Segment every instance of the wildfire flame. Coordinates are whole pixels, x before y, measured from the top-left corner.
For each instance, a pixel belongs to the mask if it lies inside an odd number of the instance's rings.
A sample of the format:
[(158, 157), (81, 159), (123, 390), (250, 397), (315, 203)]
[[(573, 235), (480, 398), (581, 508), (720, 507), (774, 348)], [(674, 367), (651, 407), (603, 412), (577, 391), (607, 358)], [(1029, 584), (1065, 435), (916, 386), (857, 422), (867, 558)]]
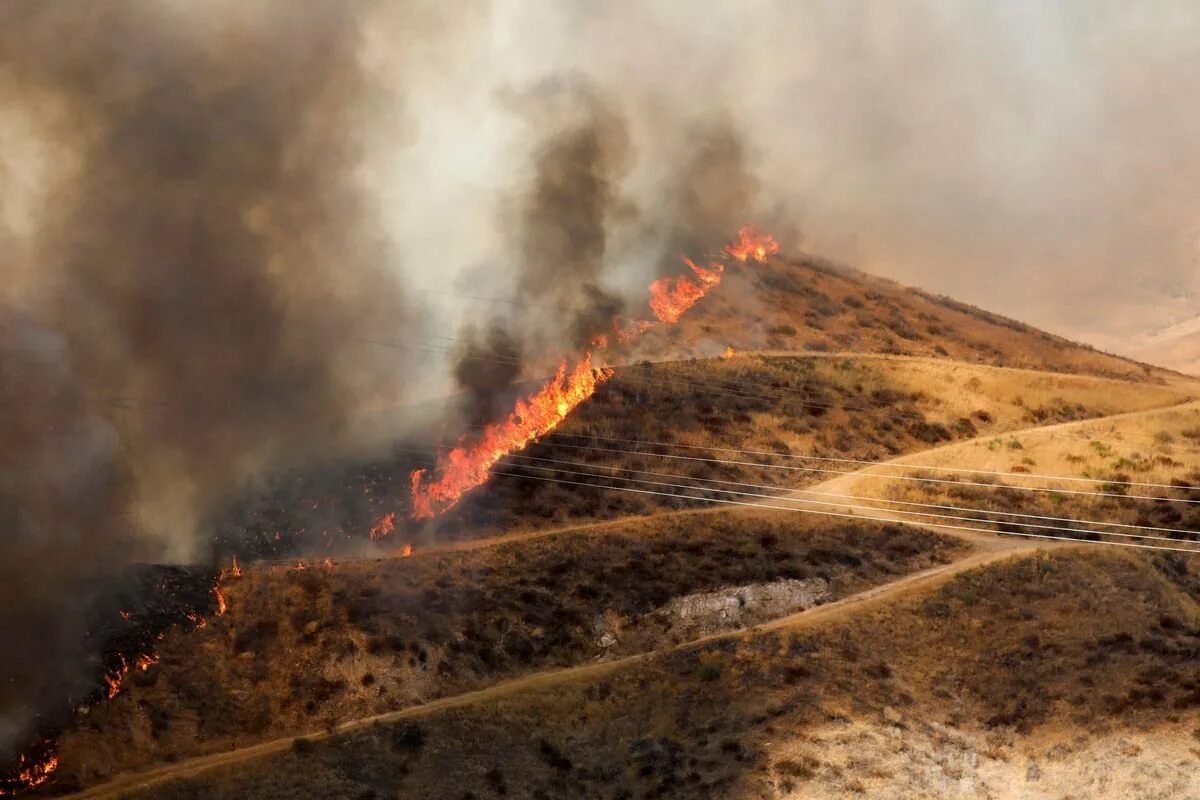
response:
[[(19, 758), (19, 770), (15, 776), (15, 783), (19, 784), (24, 790), (32, 790), (44, 784), (58, 768), (59, 760), (56, 754), (51, 751), (45, 753), (36, 761), (27, 764), (27, 757), (22, 753)], [(10, 796), (11, 792), (0, 790), (0, 796)], [(52, 747), (52, 743), (48, 740), (45, 744), (47, 748)]]
[(236, 556), (233, 556), (232, 560), (232, 564), (230, 573), (232, 577), (241, 577), (242, 571), (240, 567)]
[(735, 357), (737, 353), (735, 349), (727, 346), (723, 352), (721, 356), (722, 359), (729, 359)]
[(649, 304), (654, 314), (661, 322), (673, 324), (702, 297), (712, 288), (719, 284), (724, 266), (716, 261), (707, 268), (701, 267), (685, 256), (683, 260), (696, 276), (698, 280), (693, 280), (686, 276), (660, 278), (652, 283), (649, 288), (650, 295)]
[(411, 544), (405, 544), (402, 549), (401, 554), (401, 558), (407, 558), (411, 556), (413, 552), (413, 548)]
[[(586, 351), (568, 373), (566, 358), (561, 362), (555, 376), (536, 393), (518, 401), (515, 409), (504, 421), (487, 426), (479, 439), (470, 445), (461, 438), (457, 446), (438, 459), (439, 478), (432, 480), (427, 469), (416, 469), (411, 474), (412, 507), (411, 516), (415, 519), (431, 518), (453, 507), (466, 492), (485, 483), (492, 467), (508, 454), (521, 450), (533, 440), (555, 429), (572, 410), (594, 393), (597, 387), (611, 376), (612, 369), (592, 369), (592, 351)], [(661, 277), (649, 286), (649, 306), (659, 323), (674, 323), (701, 298), (720, 283), (726, 265), (714, 259), (704, 268), (685, 256), (684, 261), (694, 276)], [(750, 224), (739, 229), (738, 240), (722, 249), (722, 255), (738, 262), (765, 262), (768, 256), (779, 252), (780, 246), (772, 236), (757, 232)], [(610, 331), (597, 333), (592, 340), (592, 348), (604, 349), (613, 341), (623, 344), (633, 341), (653, 325), (653, 320), (613, 319)], [(387, 514), (370, 531), (370, 538), (381, 539), (395, 528), (395, 514)], [(404, 556), (411, 554), (411, 546), (405, 545)]]
[(224, 615), (227, 609), (227, 603), (223, 593), (219, 585), (214, 585), (212, 592), (217, 604), (217, 612), (218, 616)]
[(742, 262), (752, 259), (761, 263), (765, 263), (767, 256), (777, 254), (781, 247), (771, 234), (759, 234), (752, 225), (745, 225), (739, 230), (738, 241), (724, 248), (724, 253), (735, 260)]
[(106, 689), (107, 699), (111, 700), (119, 693), (122, 683), (128, 671), (128, 664), (122, 656), (121, 663), (119, 667), (105, 674), (103, 678), (106, 685)]
[(394, 530), (396, 522), (395, 520), (396, 514), (393, 512), (386, 515), (374, 526), (369, 530), (369, 538), (372, 540), (379, 540), (385, 538)]
[(554, 378), (533, 395), (517, 401), (516, 409), (502, 422), (487, 426), (479, 440), (471, 445), (460, 444), (438, 460), (443, 469), (441, 478), (435, 481), (426, 481), (427, 470), (419, 469), (411, 473), (412, 495), (412, 516), (417, 519), (430, 518), (452, 507), (464, 493), (486, 482), (491, 468), (506, 455), (521, 449), (534, 439), (552, 430), (576, 407), (593, 394), (597, 386), (613, 373), (607, 369), (594, 370), (591, 365), (591, 351), (585, 353), (573, 369), (568, 372), (566, 361), (561, 362)]

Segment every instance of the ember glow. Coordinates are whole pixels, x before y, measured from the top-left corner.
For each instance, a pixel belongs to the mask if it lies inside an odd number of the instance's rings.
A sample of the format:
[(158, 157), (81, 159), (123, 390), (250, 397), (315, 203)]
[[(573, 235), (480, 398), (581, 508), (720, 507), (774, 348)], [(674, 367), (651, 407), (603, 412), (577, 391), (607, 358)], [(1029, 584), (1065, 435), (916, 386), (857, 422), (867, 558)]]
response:
[[(43, 743), (43, 753), (39, 758), (27, 757), (23, 753), (20, 757), (17, 774), (10, 779), (21, 790), (32, 790), (46, 783), (59, 766), (58, 756), (53, 752), (53, 744), (49, 740)], [(0, 797), (10, 796), (16, 792), (0, 789)]]
[(470, 445), (461, 444), (438, 459), (442, 477), (432, 481), (427, 480), (427, 470), (419, 469), (411, 473), (412, 495), (412, 516), (417, 519), (430, 518), (452, 507), (464, 493), (486, 482), (491, 468), (507, 454), (521, 450), (532, 440), (553, 430), (571, 411), (595, 392), (597, 386), (613, 373), (607, 369), (592, 369), (592, 352), (587, 352), (569, 372), (565, 360), (561, 362), (555, 376), (533, 395), (517, 401), (516, 408), (504, 421), (487, 426), (478, 441)]
[(401, 554), (401, 558), (407, 558), (411, 556), (413, 551), (413, 548), (411, 544), (405, 544), (402, 549)]
[[(575, 407), (591, 396), (613, 371), (607, 368), (592, 369), (592, 351), (585, 351), (568, 373), (566, 358), (562, 361), (555, 376), (533, 395), (518, 401), (515, 410), (502, 422), (489, 425), (478, 439), (468, 445), (463, 438), (456, 447), (438, 458), (436, 470), (440, 477), (432, 480), (428, 469), (418, 469), (411, 473), (412, 519), (427, 519), (442, 513), (454, 506), (465, 493), (487, 482), (490, 469), (508, 454), (519, 451), (535, 439), (555, 429)], [(683, 260), (693, 274), (658, 279), (649, 286), (649, 306), (659, 323), (673, 324), (701, 298), (720, 283), (726, 264), (715, 258), (704, 268), (685, 256)], [(780, 246), (772, 236), (760, 233), (747, 224), (739, 230), (738, 239), (722, 249), (721, 256), (739, 262), (765, 262), (768, 256), (779, 252)], [(607, 348), (612, 343), (627, 344), (635, 340), (656, 323), (649, 320), (618, 318), (613, 320), (609, 330), (598, 333), (592, 338), (592, 347), (598, 350)], [(383, 538), (395, 528), (394, 514), (388, 514), (371, 529), (371, 539)], [(411, 549), (406, 545), (404, 555), (408, 555)]]

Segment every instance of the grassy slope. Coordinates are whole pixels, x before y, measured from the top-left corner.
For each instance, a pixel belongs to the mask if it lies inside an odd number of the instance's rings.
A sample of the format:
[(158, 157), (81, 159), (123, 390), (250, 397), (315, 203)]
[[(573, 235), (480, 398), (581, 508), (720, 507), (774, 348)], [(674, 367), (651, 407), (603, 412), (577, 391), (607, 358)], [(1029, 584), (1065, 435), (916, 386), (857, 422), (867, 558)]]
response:
[(810, 257), (791, 259), (776, 258), (763, 265), (736, 266), (728, 270), (720, 288), (703, 299), (678, 325), (648, 339), (645, 350), (649, 353), (688, 356), (698, 352), (716, 355), (729, 345), (736, 349), (836, 351), (948, 356), (960, 360), (1033, 369), (1135, 378), (1167, 376), (1166, 371), (1107, 354), (974, 307)]
[[(1196, 395), (1196, 387), (1188, 382), (1145, 383), (962, 364), (940, 359), (912, 360), (745, 356), (736, 358), (662, 364), (624, 369), (560, 427), (564, 434), (738, 448), (780, 453), (873, 459), (920, 451), (940, 444), (1037, 425), (1169, 405)], [(679, 500), (498, 477), (425, 532), (439, 539), (564, 523), (573, 520), (606, 519), (687, 505)], [(826, 479), (829, 473), (788, 471), (683, 461), (576, 449), (571, 444), (634, 450), (633, 444), (550, 438), (525, 451), (537, 457), (709, 478), (795, 487)], [(533, 475), (588, 481), (585, 477), (534, 471)], [(739, 385), (744, 393), (774, 395), (770, 397), (742, 397), (728, 392)], [(633, 475), (642, 479), (679, 482), (669, 477)], [(733, 456), (733, 460), (754, 461), (755, 457)]]
[[(197, 634), (168, 638), (155, 669), (133, 676), (120, 696), (93, 711), (86, 726), (63, 737), (62, 781), (84, 783), (102, 775), (320, 727), (323, 723), (366, 716), (469, 690), (526, 673), (577, 664), (602, 655), (619, 656), (645, 651), (687, 635), (651, 613), (675, 597), (731, 586), (784, 579), (825, 578), (834, 598), (952, 558), (963, 546), (922, 530), (868, 524), (820, 525), (786, 514), (757, 512), (668, 517), (449, 555), (342, 564), (330, 569), (251, 571), (225, 585), (231, 611)], [(599, 622), (617, 634), (618, 644), (605, 653), (597, 644)]]
[[(873, 796), (881, 787), (908, 787), (900, 796), (943, 796), (923, 772), (894, 774), (865, 767), (881, 749), (900, 751), (934, 731), (944, 760), (952, 757), (958, 738), (978, 733), (992, 744), (986, 753), (944, 767), (938, 778), (972, 782), (975, 772), (1013, 761), (1023, 772), (1031, 737), (1057, 737), (1078, 749), (1122, 729), (1188, 735), (1200, 704), (1200, 678), (1195, 665), (1200, 646), (1200, 581), (1195, 564), (1167, 557), (1148, 559), (1107, 551), (1060, 551), (969, 571), (934, 591), (815, 630), (744, 635), (739, 641), (715, 642), (637, 663), (616, 676), (504, 698), (482, 707), (450, 710), (425, 719), (335, 737), (231, 772), (217, 772), (154, 790), (157, 798), (342, 797), (742, 797)], [(858, 761), (823, 745), (832, 725), (849, 736), (863, 720), (889, 737), (858, 741)], [(1150, 763), (1153, 785), (1187, 782), (1194, 764)], [(1140, 739), (1152, 748), (1158, 737)]]
[[(733, 348), (812, 353), (627, 367), (568, 421), (563, 431), (863, 458), (918, 451), (948, 441), (1032, 425), (1178, 402), (1193, 388), (1172, 374), (1093, 351), (985, 312), (811, 260), (732, 270), (720, 290), (705, 298), (681, 325), (648, 336), (643, 354), (683, 357)], [(552, 602), (562, 621), (584, 622), (605, 603), (645, 610), (643, 591), (684, 593), (713, 587), (712, 581), (754, 579), (755, 559), (747, 570), (743, 543), (696, 554), (678, 542), (656, 557), (669, 558), (670, 588), (648, 577), (645, 587), (610, 565), (636, 571), (642, 556), (595, 540), (584, 547), (585, 569), (596, 570), (591, 555), (616, 548), (597, 598), (565, 594), (546, 579), (576, 580), (571, 569), (552, 578), (565, 546), (555, 542), (513, 558), (523, 569), (489, 563), (465, 565), (449, 555), (429, 571), (418, 560), (365, 565), (318, 578), (312, 572), (253, 578), (231, 592), (235, 611), (198, 638), (164, 643), (164, 666), (133, 678), (130, 689), (63, 742), (65, 779), (88, 781), (102, 773), (313, 725), (314, 721), (386, 708), (592, 654), (585, 624), (561, 625), (558, 634), (542, 642), (547, 627), (528, 617), (532, 601)], [(479, 782), (475, 795), (529, 793), (541, 782), (552, 795), (562, 787), (541, 778), (516, 785), (500, 768), (549, 772), (553, 780), (601, 782), (617, 796), (623, 783), (675, 792), (673, 780), (732, 786), (761, 771), (762, 754), (748, 756), (740, 742), (713, 738), (722, 725), (711, 714), (726, 714), (757, 732), (779, 709), (764, 710), (755, 680), (774, 686), (778, 670), (726, 687), (730, 672), (703, 659), (745, 658), (738, 647), (734, 653), (673, 656), (620, 691), (596, 687), (601, 723), (569, 742), (572, 761), (592, 763), (590, 778), (564, 768), (557, 739), (504, 756), (535, 724), (521, 704), (481, 721), (462, 711), (446, 721), (474, 753), (458, 779)], [(663, 505), (612, 493), (511, 480), (494, 482), (425, 534), (439, 538), (652, 512)], [(339, 788), (377, 784), (376, 766), (394, 777), (418, 756), (410, 735), (384, 731), (389, 756), (367, 741), (367, 766), (347, 766), (348, 749), (322, 749), (311, 771), (294, 773), (311, 790), (335, 773)], [(335, 507), (336, 525), (353, 527), (399, 505), (406, 463), (401, 459), (369, 468), (373, 488), (351, 513)], [(750, 467), (681, 467), (654, 460), (622, 457), (611, 464), (762, 483), (778, 481), (784, 473)], [(637, 731), (694, 730), (686, 716), (709, 717), (707, 739), (629, 748)], [(913, 552), (889, 569), (863, 561), (836, 577), (847, 586), (918, 566), (925, 555)], [(950, 358), (971, 362), (815, 357), (840, 350)], [(454, 755), (445, 737), (437, 761), (411, 765), (432, 787)], [(595, 462), (597, 454), (540, 445), (536, 455)], [(756, 654), (780, 647), (793, 656), (796, 644), (769, 637), (746, 640)], [(335, 482), (334, 505), (359, 492), (360, 483)], [(861, 557), (836, 545), (814, 563)], [(630, 709), (650, 686), (663, 693), (663, 701)], [(287, 529), (289, 508), (272, 509), (271, 527)], [(564, 719), (576, 698), (546, 698)], [(256, 772), (253, 778), (264, 789), (289, 777)], [(813, 568), (811, 553), (794, 555), (790, 568)], [(687, 541), (722, 533), (702, 528), (687, 530)], [(524, 640), (505, 636), (515, 621), (524, 626)], [(732, 396), (726, 386), (745, 394), (771, 392), (776, 398)], [(788, 486), (823, 477), (794, 473)], [(863, 642), (868, 653), (897, 642)], [(1055, 374), (1040, 374), (983, 365), (1033, 368)], [(821, 689), (850, 692), (845, 680)], [(239, 599), (254, 619), (239, 619)], [(729, 695), (705, 706), (715, 691)], [(925, 641), (931, 653), (944, 643)], [(280, 614), (280, 591), (289, 610)]]
[[(936, 466), (947, 464), (1002, 473), (998, 476), (972, 473), (953, 475), (911, 469), (900, 473), (956, 480), (960, 485), (866, 480), (850, 481), (842, 488), (854, 494), (900, 500), (1160, 527), (1182, 531), (1131, 531), (1190, 541), (1200, 540), (1200, 489), (1168, 489), (1111, 482), (1126, 481), (1200, 487), (1200, 406), (1193, 405), (1109, 421), (1090, 423), (1051, 433), (1032, 431), (982, 441), (951, 450), (917, 454), (905, 460), (907, 464)], [(1034, 493), (1018, 490), (1019, 486), (1038, 486), (1119, 494), (1162, 496), (1164, 500), (1057, 493)], [(1041, 474), (1076, 476), (1105, 482), (1084, 484), (1032, 477)], [(1148, 541), (1152, 544), (1171, 545), (1172, 541)], [(996, 487), (971, 485), (965, 483), (992, 483)], [(1040, 531), (1008, 527), (1012, 530)]]

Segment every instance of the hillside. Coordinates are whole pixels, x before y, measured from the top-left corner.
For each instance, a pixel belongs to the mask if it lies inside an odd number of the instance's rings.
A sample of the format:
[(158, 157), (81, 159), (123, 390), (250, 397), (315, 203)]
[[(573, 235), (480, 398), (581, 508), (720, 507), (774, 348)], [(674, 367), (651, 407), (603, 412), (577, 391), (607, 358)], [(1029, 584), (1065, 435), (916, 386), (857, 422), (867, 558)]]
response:
[[(215, 520), (223, 615), (166, 632), (149, 667), (130, 672), (119, 692), (56, 737), (57, 771), (46, 792), (106, 797), (137, 784), (139, 771), (195, 781), (158, 787), (165, 797), (606, 796), (803, 796), (806, 781), (833, 795), (882, 784), (891, 758), (870, 743), (900, 736), (919, 757), (942, 764), (950, 725), (967, 748), (993, 753), (1002, 732), (1013, 759), (1022, 758), (1052, 717), (1029, 698), (1064, 694), (1060, 673), (1096, 644), (1066, 622), (1111, 575), (1144, 606), (1145, 617), (1121, 616), (1132, 642), (1168, 640), (1160, 649), (1135, 647), (1092, 678), (1112, 692), (1124, 671), (1180, 677), (1170, 692), (1154, 677), (1150, 703), (1083, 702), (1076, 726), (1107, 716), (1118, 731), (1136, 723), (1175, 724), (1168, 707), (1187, 702), (1186, 656), (1195, 628), (1195, 564), (1184, 557), (1128, 557), (1003, 534), (1043, 533), (1024, 513), (1178, 527), (1185, 542), (1200, 528), (1187, 487), (1153, 500), (1021, 493), (1020, 477), (1045, 471), (1103, 482), (1197, 480), (1200, 382), (1094, 351), (987, 313), (812, 260), (737, 267), (675, 327), (651, 329), (635, 354), (658, 359), (622, 364), (553, 432), (498, 463), (490, 480), (436, 520), (408, 520), (408, 473), (462, 433), (457, 417), (375, 460), (317, 464), (274, 477), (229, 504)], [(988, 690), (988, 659), (998, 641), (1019, 649), (1046, 620), (1056, 640), (1032, 682)], [(830, 738), (872, 760), (821, 761), (806, 744)], [(1056, 591), (1038, 594), (1027, 570), (1056, 575)], [(887, 460), (902, 462), (910, 483), (877, 477)], [(973, 508), (947, 525), (923, 509)], [(953, 651), (962, 673), (934, 672)], [(360, 730), (379, 715), (396, 722)]]
[(704, 297), (678, 325), (649, 334), (643, 349), (652, 359), (720, 354), (728, 347), (738, 350), (875, 353), (941, 356), (974, 363), (1137, 379), (1166, 377), (1168, 371), (1109, 354), (952, 299), (902, 285), (812, 256), (806, 255), (791, 258), (779, 257), (729, 270), (719, 290)]
[[(381, 543), (386, 552), (407, 544), (419, 548), (450, 539), (472, 538), (688, 507), (688, 500), (660, 495), (604, 491), (545, 479), (577, 481), (604, 475), (674, 483), (677, 477), (726, 480), (794, 488), (830, 477), (826, 471), (770, 469), (767, 454), (877, 459), (1025, 427), (1172, 405), (1200, 395), (1200, 386), (1168, 374), (1148, 379), (1121, 379), (970, 364), (937, 357), (742, 354), (732, 357), (624, 366), (552, 434), (505, 463), (505, 474), (467, 495), (459, 505), (437, 520), (417, 525), (406, 524), (409, 470), (429, 463), (436, 445), (453, 442), (463, 430), (455, 420), (426, 440), (402, 443), (392, 456), (372, 462), (329, 465), (280, 476), (268, 489), (244, 497), (221, 519), (219, 531), (240, 558), (285, 558), (306, 548), (332, 555), (360, 549), (368, 531), (386, 514), (394, 514), (398, 525)], [(743, 462), (737, 464), (636, 455), (636, 449), (658, 452), (654, 442), (761, 452), (751, 457), (707, 452), (692, 455)], [(615, 469), (666, 473), (636, 475)], [(678, 493), (671, 487), (641, 487)]]
[[(1142, 560), (1116, 553), (1061, 550), (1049, 555), (1023, 555), (961, 574), (928, 592), (824, 623), (742, 635), (675, 650), (613, 671), (485, 700), (295, 746), (286, 753), (154, 789), (152, 797), (169, 798), (429, 796), (468, 797), (827, 797), (1058, 796), (1080, 792), (1092, 797), (1190, 796), (1196, 791), (1195, 716), (1200, 700), (1193, 661), (1200, 642), (1200, 575), (1177, 559)], [(1096, 758), (1106, 759), (1103, 771), (1090, 766)]]
[[(849, 594), (961, 555), (961, 544), (918, 529), (865, 523), (822, 525), (775, 513), (683, 515), (575, 531), (487, 548), (382, 561), (347, 562), (305, 569), (249, 569), (224, 584), (230, 612), (197, 633), (165, 641), (155, 668), (132, 678), (119, 696), (91, 713), (86, 726), (61, 738), (59, 785), (85, 785), (115, 773), (290, 734), (303, 734), (314, 727), (428, 702), (537, 671), (636, 654), (726, 628), (736, 628)], [(683, 598), (734, 587), (773, 586), (788, 592), (758, 609), (742, 600), (735, 619), (717, 612), (690, 617), (671, 605)]]

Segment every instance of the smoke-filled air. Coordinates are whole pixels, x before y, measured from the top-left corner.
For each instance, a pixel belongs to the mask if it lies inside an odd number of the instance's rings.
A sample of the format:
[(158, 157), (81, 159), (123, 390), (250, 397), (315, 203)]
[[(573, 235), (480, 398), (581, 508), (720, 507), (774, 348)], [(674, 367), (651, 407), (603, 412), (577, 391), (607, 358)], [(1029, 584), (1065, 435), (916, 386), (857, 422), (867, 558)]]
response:
[[(596, 394), (624, 392), (619, 369), (663, 352), (677, 358), (735, 354), (719, 324), (696, 323), (698, 342), (682, 342), (684, 325), (710, 294), (751, 321), (738, 324), (752, 346), (771, 351), (790, 324), (757, 324), (762, 293), (787, 284), (754, 278), (769, 259), (815, 255), (992, 310), (1107, 351), (1177, 368), (1200, 363), (1199, 207), (1200, 8), (1168, 3), (682, 2), (335, 0), (95, 0), (85, 3), (8, 0), (0, 5), (0, 635), (0, 765), (0, 794), (44, 783), (58, 763), (54, 736), (80, 714), (119, 693), (128, 673), (149, 669), (171, 625), (201, 626), (227, 608), (219, 583), (250, 548), (282, 558), (285, 535), (308, 536), (288, 557), (315, 558), (407, 541), (396, 531), (426, 531), (480, 489), (504, 460), (550, 433)], [(314, 485), (354, 486), (358, 505), (325, 502)], [(134, 615), (139, 630), (114, 646), (106, 628)], [(843, 350), (856, 340), (845, 331), (811, 350)], [(169, 585), (171, 602), (135, 599)], [(285, 495), (304, 513), (278, 510)]]

